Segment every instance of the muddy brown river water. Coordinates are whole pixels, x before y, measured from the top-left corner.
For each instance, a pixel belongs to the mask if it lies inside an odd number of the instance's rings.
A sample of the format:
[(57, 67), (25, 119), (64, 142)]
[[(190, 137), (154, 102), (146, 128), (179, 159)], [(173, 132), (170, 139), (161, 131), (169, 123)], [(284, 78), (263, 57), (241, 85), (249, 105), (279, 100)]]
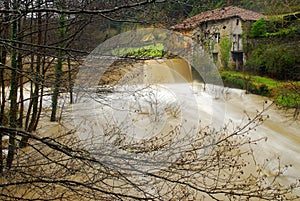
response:
[[(265, 97), (245, 93), (245, 91), (237, 89), (232, 89), (211, 85), (205, 85), (196, 81), (192, 81), (192, 73), (191, 69), (187, 63), (179, 59), (165, 61), (148, 61), (127, 73), (119, 82), (117, 88), (119, 92), (109, 94), (106, 99), (108, 107), (98, 106), (96, 101), (92, 101), (85, 104), (83, 100), (79, 105), (80, 110), (76, 112), (76, 115), (82, 115), (86, 120), (85, 111), (93, 110), (100, 127), (107, 125), (107, 121), (121, 124), (130, 130), (126, 133), (133, 133), (128, 137), (139, 139), (145, 138), (149, 135), (154, 135), (161, 131), (166, 132), (180, 121), (185, 121), (186, 128), (191, 127), (200, 120), (202, 125), (209, 125), (219, 129), (226, 123), (230, 121), (235, 126), (239, 126), (246, 122), (249, 116), (255, 116), (256, 112), (269, 108), (263, 113), (270, 117), (251, 134), (251, 138), (258, 139), (267, 139), (261, 141), (253, 147), (257, 167), (262, 167), (265, 174), (271, 177), (276, 173), (278, 166), (291, 165), (279, 179), (286, 184), (294, 182), (300, 177), (300, 122), (293, 120), (288, 112), (280, 110)], [(173, 122), (169, 119), (169, 114), (165, 108), (170, 106), (181, 109), (180, 118)], [(121, 93), (122, 90), (131, 92), (138, 91), (138, 93)], [(85, 132), (91, 128), (89, 125), (83, 128)], [(82, 139), (90, 138), (86, 135), (80, 135)], [(300, 195), (300, 190), (293, 192)], [(160, 119), (156, 119), (157, 116), (164, 117)], [(280, 157), (280, 164), (277, 162)], [(109, 115), (104, 117), (104, 113)], [(89, 111), (88, 116), (91, 115)]]

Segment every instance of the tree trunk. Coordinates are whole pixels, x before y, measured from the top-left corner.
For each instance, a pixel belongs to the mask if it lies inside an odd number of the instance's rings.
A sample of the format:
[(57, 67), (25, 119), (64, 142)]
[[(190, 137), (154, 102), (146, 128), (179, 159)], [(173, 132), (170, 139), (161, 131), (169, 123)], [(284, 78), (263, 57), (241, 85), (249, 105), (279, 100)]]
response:
[[(34, 85), (33, 93), (32, 94), (30, 104), (30, 110), (27, 114), (26, 123), (27, 121), (26, 132), (30, 132), (34, 131), (36, 127), (35, 128), (36, 123), (38, 120), (38, 112), (39, 100), (40, 80), (40, 73), (41, 57), (40, 53), (41, 51), (39, 47), (38, 49), (38, 55), (37, 53), (35, 64), (36, 62), (35, 70), (32, 66), (32, 70), (35, 71), (35, 77), (33, 85)], [(40, 45), (42, 44), (42, 14), (38, 12), (38, 16), (36, 27), (37, 25), (37, 44)], [(22, 148), (28, 146), (28, 137), (23, 137), (21, 140), (20, 144), (20, 148)], [(28, 125), (31, 109), (32, 110), (31, 119), (30, 117), (30, 122)], [(37, 5), (39, 9), (40, 7), (40, 1), (37, 2)], [(33, 55), (32, 59), (33, 61), (35, 57)]]
[[(17, 127), (17, 118), (18, 106), (17, 101), (18, 81), (17, 70), (18, 66), (17, 61), (17, 42), (16, 44), (17, 37), (17, 27), (18, 29), (17, 21), (15, 16), (13, 16), (12, 19), (12, 40), (11, 47), (12, 45), (11, 56), (11, 78), (10, 93), (9, 97), (10, 101), (9, 120), (9, 125), (12, 129)], [(11, 168), (13, 162), (15, 150), (16, 149), (15, 140), (15, 134), (11, 133), (9, 137), (9, 144), (8, 149), (7, 162), (6, 164), (7, 168)], [(17, 11), (17, 0), (13, 0), (13, 9)]]
[[(61, 84), (62, 71), (63, 61), (63, 50), (60, 49), (58, 53), (58, 59), (57, 64), (55, 70), (55, 78), (56, 76), (55, 82), (54, 89), (52, 97), (52, 111), (50, 121), (56, 121), (56, 115), (58, 107), (58, 101), (59, 91)], [(63, 48), (63, 45), (62, 45), (65, 35), (66, 30), (65, 23), (65, 15), (63, 14), (61, 14), (59, 21), (59, 34), (61, 42), (61, 43), (60, 47)]]
[[(18, 125), (21, 129), (23, 126), (24, 108), (24, 102), (23, 85), (23, 75), (21, 74), (20, 73), (18, 77), (19, 85), (19, 112)], [(21, 52), (18, 52), (17, 57), (18, 70), (21, 72), (23, 68), (22, 57), (22, 56)], [(20, 18), (18, 24), (18, 30), (21, 30), (21, 26), (22, 22)], [(22, 40), (23, 35), (21, 33), (18, 37), (18, 41), (22, 41), (23, 39)], [(22, 45), (20, 42), (19, 47), (21, 49), (22, 49)], [(24, 23), (26, 19), (24, 17)]]
[(73, 104), (73, 88), (72, 73), (72, 69), (69, 55), (68, 58), (68, 76), (69, 90), (70, 100), (70, 104)]
[[(0, 125), (3, 125), (5, 122), (6, 124), (5, 107), (6, 99), (5, 80), (5, 76), (4, 78), (5, 72), (5, 67), (7, 59), (6, 60), (7, 54), (7, 52), (6, 47), (2, 46), (0, 48), (1, 53), (0, 54), (0, 61), (3, 65), (0, 70), (1, 94), (1, 99), (0, 118)], [(3, 136), (1, 132), (0, 135), (0, 175), (3, 174), (4, 163), (3, 150)], [(9, 31), (8, 33), (9, 25), (8, 23), (4, 23), (2, 24), (1, 25), (2, 29), (0, 34), (1, 38), (5, 39), (8, 37)], [(4, 3), (4, 7), (7, 11), (9, 8), (9, 2), (8, 0), (4, 0), (3, 3)], [(9, 20), (9, 16), (7, 12), (4, 16), (5, 17), (1, 16), (4, 20), (4, 22), (8, 22)]]
[[(45, 86), (45, 76), (47, 68), (46, 67), (46, 63), (47, 59), (46, 54), (47, 53), (43, 52), (44, 55), (43, 56), (41, 67), (42, 67), (41, 72), (42, 70), (41, 77), (40, 95), (39, 106), (39, 108), (36, 122), (35, 123), (33, 130), (34, 128), (34, 132), (35, 131), (38, 125), (40, 117), (41, 117), (42, 110), (43, 104), (44, 84)], [(49, 22), (50, 16), (49, 18), (49, 13), (46, 13), (45, 16), (45, 20), (46, 20), (45, 24), (44, 39), (43, 44), (46, 45), (47, 41), (46, 42), (48, 31)], [(47, 1), (46, 3), (45, 1), (45, 6), (48, 7)]]
[[(25, 126), (24, 127), (26, 131), (28, 131), (30, 120), (31, 113), (32, 109), (33, 101), (32, 101), (33, 96), (33, 92), (34, 88), (33, 89), (34, 84), (31, 80), (30, 82), (30, 99), (29, 104), (27, 110), (25, 122)], [(31, 56), (30, 61), (30, 70), (31, 72), (35, 72), (34, 69), (35, 57), (35, 53), (33, 52), (31, 52), (30, 55)], [(34, 24), (35, 25), (33, 21), (34, 21), (33, 18), (30, 18), (30, 33), (33, 33), (37, 30), (33, 29), (35, 28)], [(32, 45), (35, 41), (35, 36), (36, 35), (32, 34), (30, 36), (30, 42)], [(31, 4), (32, 8), (34, 5), (34, 4), (32, 1)], [(24, 141), (22, 138), (22, 141), (26, 142), (25, 138)], [(34, 15), (33, 11), (31, 14), (32, 15)]]

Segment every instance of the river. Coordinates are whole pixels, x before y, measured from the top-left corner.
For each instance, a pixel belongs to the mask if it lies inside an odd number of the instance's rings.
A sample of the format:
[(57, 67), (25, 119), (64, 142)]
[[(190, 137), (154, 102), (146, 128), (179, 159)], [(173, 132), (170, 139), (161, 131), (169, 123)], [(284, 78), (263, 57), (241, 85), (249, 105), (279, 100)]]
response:
[[(270, 117), (250, 134), (252, 139), (265, 139), (252, 146), (256, 161), (257, 168), (261, 166), (266, 175), (272, 177), (280, 166), (291, 165), (280, 178), (281, 182), (287, 184), (295, 181), (300, 178), (300, 123), (292, 119), (288, 112), (278, 109), (268, 98), (251, 94), (246, 94), (244, 90), (233, 89), (212, 85), (207, 85), (191, 79), (191, 70), (187, 64), (178, 60), (168, 61), (148, 61), (143, 65), (139, 64), (137, 68), (126, 73), (119, 81), (112, 93), (107, 93), (101, 89), (97, 96), (89, 97), (90, 90), (81, 92), (81, 98), (73, 108), (76, 125), (81, 125), (78, 133), (80, 138), (85, 141), (95, 136), (94, 130), (103, 131), (97, 137), (97, 146), (107, 149), (107, 142), (111, 144), (123, 141), (132, 141), (136, 142), (156, 136), (163, 136), (179, 124), (186, 130), (203, 126), (212, 126), (220, 130), (223, 125), (229, 122), (235, 127), (246, 123), (249, 117), (255, 116), (257, 112), (266, 109), (263, 114)], [(125, 131), (122, 135), (107, 139), (105, 131), (113, 124)], [(102, 152), (102, 156), (107, 154), (111, 156), (103, 160), (109, 163), (119, 150), (110, 148), (106, 152)], [(178, 66), (184, 66), (185, 71), (178, 71)], [(300, 194), (299, 190), (293, 193)]]

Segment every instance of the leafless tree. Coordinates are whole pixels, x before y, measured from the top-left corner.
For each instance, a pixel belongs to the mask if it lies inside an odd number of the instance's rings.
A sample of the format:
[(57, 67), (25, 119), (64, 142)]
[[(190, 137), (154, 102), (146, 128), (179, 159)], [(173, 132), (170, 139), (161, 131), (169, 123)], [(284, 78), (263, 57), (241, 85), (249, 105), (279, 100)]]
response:
[[(214, 200), (251, 199), (255, 198), (263, 200), (292, 200), (298, 197), (292, 193), (298, 182), (285, 187), (280, 184), (279, 179), (288, 166), (281, 163), (271, 176), (262, 168), (251, 169), (256, 163), (252, 150), (256, 143), (265, 139), (251, 139), (250, 133), (266, 119), (261, 111), (232, 131), (226, 126), (219, 132), (208, 127), (199, 129), (196, 137), (175, 160), (167, 160), (160, 164), (163, 168), (157, 169), (148, 169), (143, 166), (129, 166), (134, 163), (148, 165), (143, 158), (114, 158), (112, 162), (113, 166), (105, 162), (101, 155), (93, 154), (81, 143), (72, 130), (61, 127), (62, 133), (40, 136), (13, 128), (1, 127), (1, 132), (5, 135), (15, 135), (17, 140), (25, 136), (29, 138), (29, 146), (25, 149), (20, 149), (10, 169), (5, 169), (0, 186), (1, 190), (0, 198), (4, 200), (100, 200), (200, 200), (206, 197)], [(149, 140), (142, 146), (127, 145), (126, 150), (134, 154), (142, 153), (146, 156), (168, 145), (168, 141), (163, 145), (158, 141)], [(179, 129), (173, 129), (171, 133), (176, 134)], [(113, 129), (106, 135), (114, 135)], [(210, 141), (211, 136), (215, 141)]]

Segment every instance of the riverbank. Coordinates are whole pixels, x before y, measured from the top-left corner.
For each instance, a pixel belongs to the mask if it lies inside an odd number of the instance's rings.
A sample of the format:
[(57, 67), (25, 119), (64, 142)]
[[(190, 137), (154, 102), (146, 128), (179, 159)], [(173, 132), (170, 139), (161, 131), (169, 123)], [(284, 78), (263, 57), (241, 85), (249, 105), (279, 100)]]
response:
[(280, 107), (290, 109), (295, 109), (295, 114), (299, 113), (300, 107), (300, 81), (281, 81), (265, 77), (239, 72), (231, 70), (221, 70), (220, 72), (224, 85), (224, 86), (233, 88), (244, 89), (248, 93), (256, 94), (268, 97), (274, 100), (276, 104)]

